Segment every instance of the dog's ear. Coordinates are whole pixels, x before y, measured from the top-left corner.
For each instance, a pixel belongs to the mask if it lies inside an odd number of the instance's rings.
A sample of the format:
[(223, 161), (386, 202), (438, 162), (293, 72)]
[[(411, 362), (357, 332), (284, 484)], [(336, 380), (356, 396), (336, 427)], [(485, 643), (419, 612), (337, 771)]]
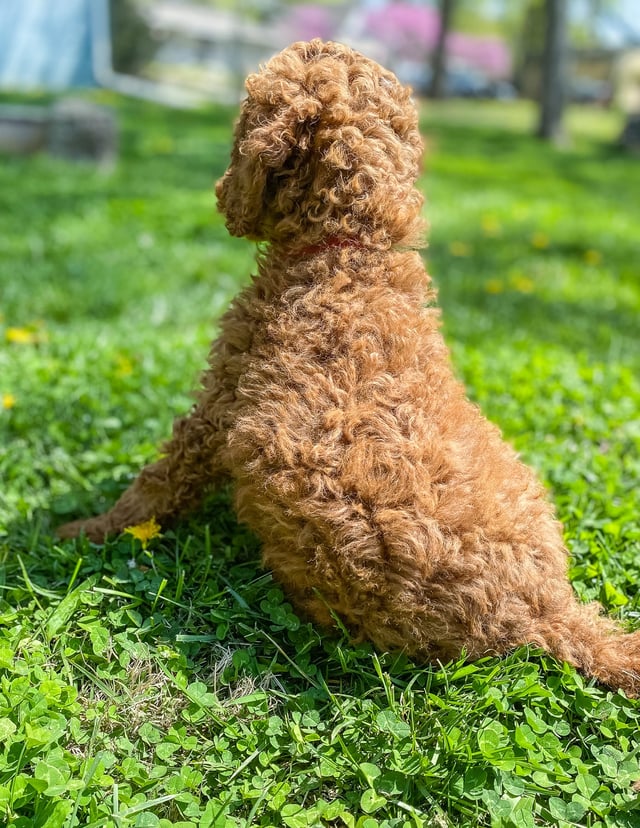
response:
[(254, 76), (250, 76), (246, 82), (250, 97), (245, 101), (236, 129), (234, 146), (230, 166), (216, 188), (219, 209), (225, 215), (227, 228), (232, 235), (261, 239), (265, 233), (264, 220), (269, 209), (271, 183), (283, 169), (293, 172), (307, 155), (312, 143), (319, 107), (318, 102), (313, 100), (299, 100), (299, 87), (291, 95), (292, 103), (287, 103), (282, 94), (263, 94), (260, 84), (252, 84)]
[(302, 93), (300, 82), (281, 78), (277, 84), (265, 87), (264, 80), (257, 75), (247, 77), (246, 86), (251, 104), (255, 111), (252, 124), (242, 141), (244, 154), (254, 158), (264, 169), (277, 171), (285, 166), (293, 150), (299, 153), (303, 153), (308, 150), (312, 140), (313, 128), (317, 121), (322, 105), (317, 99)]

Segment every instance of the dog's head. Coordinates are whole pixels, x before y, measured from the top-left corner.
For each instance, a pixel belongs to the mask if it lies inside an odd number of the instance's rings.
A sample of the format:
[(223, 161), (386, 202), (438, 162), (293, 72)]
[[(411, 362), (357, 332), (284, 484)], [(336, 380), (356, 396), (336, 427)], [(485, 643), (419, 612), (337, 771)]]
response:
[(313, 244), (333, 235), (385, 248), (398, 243), (409, 245), (416, 242), (422, 228), (420, 213), (422, 195), (413, 187), (420, 170), (422, 147), (415, 109), (408, 90), (393, 75), (373, 61), (343, 45), (316, 40), (294, 44), (268, 62), (260, 72), (247, 77), (247, 93), (236, 128), (230, 167), (216, 185), (219, 206), (231, 234), (283, 244)]

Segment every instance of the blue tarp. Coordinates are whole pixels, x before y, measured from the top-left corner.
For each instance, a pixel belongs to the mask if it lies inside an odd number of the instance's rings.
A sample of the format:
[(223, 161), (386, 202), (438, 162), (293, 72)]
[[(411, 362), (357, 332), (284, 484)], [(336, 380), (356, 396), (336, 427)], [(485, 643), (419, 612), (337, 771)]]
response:
[(91, 0), (0, 0), (0, 88), (27, 89), (63, 89), (76, 86), (95, 86), (92, 64), (91, 35)]

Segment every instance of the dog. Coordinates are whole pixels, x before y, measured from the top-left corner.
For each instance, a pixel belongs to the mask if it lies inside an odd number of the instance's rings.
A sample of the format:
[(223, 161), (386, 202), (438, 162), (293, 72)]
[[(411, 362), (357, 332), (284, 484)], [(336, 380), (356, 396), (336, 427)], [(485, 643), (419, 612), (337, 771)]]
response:
[(423, 150), (416, 108), (407, 89), (389, 71), (344, 45), (315, 41), (293, 44), (248, 78), (229, 167), (215, 188), (229, 233), (262, 243), (252, 284), (240, 293), (224, 316), (190, 414), (178, 420), (159, 460), (145, 468), (108, 513), (61, 527), (62, 538), (84, 533), (94, 542), (153, 517), (163, 524), (197, 508), (208, 491), (230, 481), (239, 517), (262, 539), (263, 560), (301, 613), (324, 626), (339, 618), (355, 638), (367, 639), (383, 650), (402, 650), (423, 661), (501, 654), (523, 644), (537, 645), (603, 683), (636, 696), (640, 688), (640, 633), (626, 634), (595, 605), (579, 603), (567, 579), (567, 555), (560, 526), (541, 483), (467, 397), (453, 371), (440, 328), (435, 293), (417, 250), (423, 237), (422, 196), (415, 186)]

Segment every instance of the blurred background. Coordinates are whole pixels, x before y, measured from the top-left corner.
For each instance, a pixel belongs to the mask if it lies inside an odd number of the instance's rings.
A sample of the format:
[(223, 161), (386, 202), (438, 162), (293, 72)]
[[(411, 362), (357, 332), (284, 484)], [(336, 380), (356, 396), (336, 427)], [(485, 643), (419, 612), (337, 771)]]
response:
[[(389, 67), (420, 96), (504, 100), (529, 99), (541, 103), (537, 129), (542, 136), (562, 141), (562, 110), (567, 103), (577, 102), (600, 108), (615, 107), (621, 112), (620, 140), (631, 146), (640, 144), (640, 4), (635, 0), (326, 0), (310, 3), (270, 0), (64, 0), (4, 0), (0, 7), (0, 90), (72, 90), (78, 87), (102, 87), (169, 105), (187, 107), (204, 102), (233, 103), (241, 96), (244, 76), (291, 41), (318, 37), (346, 42)], [(0, 111), (0, 150), (28, 151), (45, 141), (43, 115), (18, 111)]]

